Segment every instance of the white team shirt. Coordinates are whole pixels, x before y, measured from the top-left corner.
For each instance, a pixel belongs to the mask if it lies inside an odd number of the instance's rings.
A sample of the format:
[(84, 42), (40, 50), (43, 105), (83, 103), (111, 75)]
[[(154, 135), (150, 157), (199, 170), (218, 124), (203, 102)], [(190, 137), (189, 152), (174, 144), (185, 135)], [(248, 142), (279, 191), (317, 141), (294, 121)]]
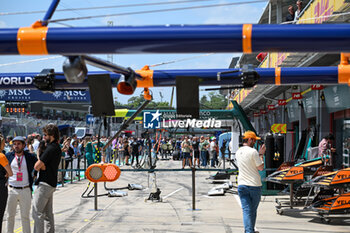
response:
[(242, 147), (241, 147), (237, 150), (236, 155), (237, 165), (239, 170), (238, 179), (238, 185), (255, 186), (262, 186), (261, 179), (259, 172), (257, 168), (259, 166), (264, 163), (263, 162), (260, 158), (257, 150), (248, 146), (244, 146)]

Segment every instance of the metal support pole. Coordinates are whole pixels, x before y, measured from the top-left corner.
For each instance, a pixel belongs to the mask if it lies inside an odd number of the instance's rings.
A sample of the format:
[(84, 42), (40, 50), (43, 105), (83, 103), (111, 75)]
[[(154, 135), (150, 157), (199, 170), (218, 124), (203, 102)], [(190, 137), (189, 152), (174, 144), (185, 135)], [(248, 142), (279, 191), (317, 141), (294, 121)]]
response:
[(316, 141), (319, 142), (319, 139), (322, 138), (322, 101), (320, 97), (320, 90), (316, 90), (316, 109), (316, 123), (317, 137)]
[(50, 6), (43, 19), (42, 25), (45, 26), (49, 25), (48, 24), (47, 20), (50, 20), (52, 17), (60, 1), (61, 0), (53, 0)]
[(196, 193), (195, 188), (195, 170), (196, 170), (193, 166), (192, 171), (192, 210), (195, 210), (196, 209), (195, 202), (195, 191)]
[(282, 23), (282, 1), (278, 0), (276, 2), (276, 24), (278, 24)]
[(98, 194), (97, 183), (94, 183), (94, 209), (97, 210), (98, 210), (98, 202), (97, 197), (98, 199)]
[[(287, 124), (288, 126), (287, 117), (286, 111), (286, 107), (284, 104), (282, 107), (282, 124)], [(288, 157), (287, 152), (287, 134), (285, 134), (284, 137), (284, 156), (283, 161), (287, 161)], [(282, 99), (286, 99), (286, 92), (283, 92), (282, 97)]]
[[(241, 85), (243, 80), (239, 77), (243, 73), (237, 69), (204, 69), (200, 70), (196, 69), (189, 69), (185, 70), (153, 70), (153, 87), (176, 86), (176, 76), (195, 76), (201, 79), (201, 86), (226, 85)], [(316, 84), (333, 85), (339, 83), (339, 69), (335, 66), (331, 66), (329, 67), (281, 67), (281, 85), (309, 85)], [(39, 72), (27, 72), (23, 73), (0, 73), (0, 77), (18, 77), (19, 81), (18, 84), (1, 85), (1, 89), (5, 90), (8, 89), (37, 89), (32, 80), (41, 73)], [(255, 70), (260, 76), (257, 84), (265, 85), (266, 91), (275, 89), (275, 68), (256, 68)], [(71, 90), (82, 89), (87, 89), (89, 85), (86, 78), (83, 83), (77, 84), (68, 84), (63, 73), (55, 72), (55, 88), (60, 89), (67, 89)], [(87, 74), (90, 75), (104, 75), (109, 74), (112, 83), (117, 82), (120, 78), (120, 74), (112, 73), (105, 71), (92, 71)], [(222, 72), (235, 71), (234, 73), (221, 75), (221, 81), (217, 81), (217, 73)], [(251, 107), (254, 102), (250, 103), (245, 108)], [(1, 46), (1, 36), (0, 38), (0, 48)], [(131, 123), (134, 119), (133, 119), (127, 123)], [(261, 95), (258, 99), (264, 95)]]
[[(272, 22), (272, 3), (273, 2), (269, 1), (268, 10), (269, 8), (268, 15), (268, 24), (271, 24)], [(267, 60), (268, 58), (267, 63), (267, 67), (270, 68), (270, 59), (271, 61), (270, 57), (270, 53), (267, 54)]]
[[(270, 24), (253, 24), (250, 31), (252, 36), (249, 43), (253, 51), (247, 50), (242, 46), (244, 41), (248, 41), (243, 36), (245, 25), (189, 25), (130, 27), (88, 27), (58, 28), (50, 27), (45, 35), (45, 42), (42, 43), (41, 30), (32, 30), (34, 37), (30, 39), (36, 43), (46, 44), (46, 49), (33, 49), (27, 52), (22, 51), (21, 45), (29, 46), (27, 38), (21, 37), (22, 29), (16, 28), (0, 28), (0, 55), (36, 55), (59, 54), (63, 55), (82, 54), (108, 54), (112, 52), (118, 54), (157, 53), (218, 53), (275, 51), (292, 52), (350, 52), (350, 46), (348, 40), (350, 33), (350, 26), (346, 24), (292, 24), (288, 25)], [(17, 37), (21, 38), (21, 43), (17, 44)], [(56, 21), (50, 20), (51, 24)]]
[(268, 24), (271, 24), (272, 20), (272, 3), (270, 0), (269, 5), (269, 12), (268, 17), (269, 15), (268, 20)]

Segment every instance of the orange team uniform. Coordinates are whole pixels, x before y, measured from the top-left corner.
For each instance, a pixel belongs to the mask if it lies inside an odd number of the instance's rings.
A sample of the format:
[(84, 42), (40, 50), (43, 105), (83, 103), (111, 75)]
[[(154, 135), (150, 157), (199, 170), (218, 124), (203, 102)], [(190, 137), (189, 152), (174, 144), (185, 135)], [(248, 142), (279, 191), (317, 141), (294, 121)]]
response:
[(3, 153), (0, 153), (0, 165), (4, 167), (7, 165), (8, 165), (8, 161), (6, 157)]

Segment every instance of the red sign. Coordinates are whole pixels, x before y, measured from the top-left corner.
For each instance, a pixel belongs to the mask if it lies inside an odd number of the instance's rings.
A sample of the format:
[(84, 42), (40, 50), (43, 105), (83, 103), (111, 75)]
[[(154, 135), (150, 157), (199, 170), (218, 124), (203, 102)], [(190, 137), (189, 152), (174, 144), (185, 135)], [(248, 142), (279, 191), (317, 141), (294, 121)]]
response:
[(319, 84), (315, 85), (311, 85), (311, 89), (314, 90), (323, 90), (324, 88), (324, 86)]
[(254, 113), (254, 117), (259, 117), (261, 115), (258, 113)]
[(260, 110), (260, 114), (266, 114), (268, 112), (266, 110), (262, 109)]
[(278, 104), (279, 106), (283, 106), (287, 104), (286, 99), (280, 99), (279, 101), (278, 99)]
[(268, 105), (268, 110), (275, 110), (276, 109), (275, 105)]
[(302, 97), (301, 92), (295, 92), (297, 93), (292, 93), (292, 99), (302, 99)]

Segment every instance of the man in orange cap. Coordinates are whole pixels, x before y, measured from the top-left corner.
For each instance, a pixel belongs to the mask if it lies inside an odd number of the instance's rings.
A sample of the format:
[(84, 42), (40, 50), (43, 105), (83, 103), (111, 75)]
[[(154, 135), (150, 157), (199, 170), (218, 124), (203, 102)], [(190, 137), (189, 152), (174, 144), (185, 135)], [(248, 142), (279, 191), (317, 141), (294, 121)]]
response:
[(259, 172), (264, 169), (263, 155), (264, 155), (266, 149), (264, 144), (260, 149), (259, 152), (253, 147), (255, 145), (256, 141), (261, 139), (252, 131), (246, 131), (243, 138), (243, 147), (239, 148), (236, 153), (237, 166), (239, 171), (238, 180), (238, 192), (241, 202), (243, 213), (243, 218), (245, 230), (246, 233), (254, 233), (255, 226), (257, 213), (257, 209), (260, 201), (261, 195), (261, 185), (262, 187), (261, 178)]

